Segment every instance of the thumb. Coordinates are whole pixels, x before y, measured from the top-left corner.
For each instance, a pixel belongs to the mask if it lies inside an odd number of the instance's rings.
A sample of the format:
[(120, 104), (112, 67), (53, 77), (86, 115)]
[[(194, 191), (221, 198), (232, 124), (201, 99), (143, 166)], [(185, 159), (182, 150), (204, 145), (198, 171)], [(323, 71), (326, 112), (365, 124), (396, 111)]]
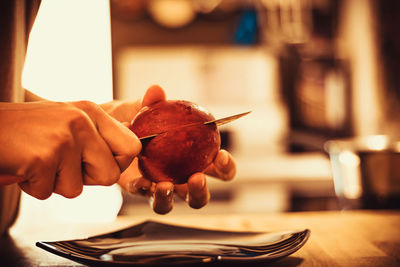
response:
[(142, 107), (145, 106), (147, 106), (156, 102), (166, 100), (166, 95), (164, 90), (158, 85), (152, 85), (147, 89), (145, 94), (141, 102)]
[(110, 116), (102, 109), (97, 105), (91, 102), (85, 101), (81, 101), (79, 102), (74, 102), (73, 104), (87, 113), (96, 126), (97, 130), (107, 144), (111, 151), (122, 172), (128, 167), (134, 158), (136, 156), (141, 152), (141, 143), (137, 136), (127, 127)]

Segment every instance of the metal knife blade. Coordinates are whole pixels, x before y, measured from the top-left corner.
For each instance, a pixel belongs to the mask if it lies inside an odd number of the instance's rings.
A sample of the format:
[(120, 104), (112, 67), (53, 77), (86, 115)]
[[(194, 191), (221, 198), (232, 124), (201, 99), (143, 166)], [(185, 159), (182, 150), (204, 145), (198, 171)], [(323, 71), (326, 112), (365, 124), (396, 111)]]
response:
[(239, 118), (249, 114), (252, 111), (247, 111), (249, 112), (246, 112), (230, 116), (219, 119), (214, 120), (206, 122), (204, 122), (204, 125), (215, 123), (217, 125), (215, 126), (220, 126), (226, 124), (235, 120)]
[[(198, 124), (202, 124), (206, 125), (215, 123), (217, 125), (215, 126), (220, 126), (226, 124), (235, 120), (239, 118), (249, 114), (252, 111), (247, 111), (249, 112), (246, 112), (230, 116), (219, 119), (209, 121), (202, 123), (192, 123), (187, 125), (179, 126), (179, 128), (185, 128), (183, 127), (193, 126)], [(139, 138), (141, 141), (155, 137), (160, 134), (165, 133), (166, 132), (160, 132), (162, 133), (158, 133), (146, 136)]]

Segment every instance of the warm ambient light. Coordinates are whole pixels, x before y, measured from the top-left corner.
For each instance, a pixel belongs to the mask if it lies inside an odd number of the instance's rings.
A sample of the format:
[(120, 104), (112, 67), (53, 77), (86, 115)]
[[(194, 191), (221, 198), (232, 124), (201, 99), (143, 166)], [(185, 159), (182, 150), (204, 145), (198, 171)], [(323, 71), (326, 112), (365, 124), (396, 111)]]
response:
[[(23, 86), (42, 97), (51, 100), (59, 101), (88, 100), (98, 103), (112, 100), (111, 34), (110, 21), (110, 8), (108, 0), (42, 0), (40, 8), (30, 36), (23, 76)], [(75, 199), (67, 199), (55, 194), (48, 199), (43, 201), (35, 199), (23, 193), (22, 198), (20, 216), (17, 226), (31, 224), (33, 219), (42, 222), (52, 221), (77, 222), (97, 222), (114, 220), (122, 203), (122, 196), (117, 187), (93, 187), (86, 187), (81, 195)]]
[(382, 150), (388, 147), (389, 141), (387, 136), (381, 135), (377, 135), (373, 136), (369, 136), (366, 138), (366, 142), (367, 148), (371, 149), (372, 150)]
[(31, 31), (22, 82), (24, 87), (45, 98), (58, 101), (89, 100), (99, 103), (112, 100), (111, 30), (110, 23), (110, 10), (109, 1), (105, 0), (43, 0), (41, 4), (37, 18)]
[[(349, 199), (355, 199), (359, 198), (362, 194), (361, 176), (361, 172), (359, 167), (360, 163), (360, 157), (353, 152), (345, 150), (339, 154), (339, 158), (341, 169), (341, 181), (337, 180), (334, 182), (341, 183), (340, 187), (344, 196)], [(335, 184), (335, 188), (339, 187)]]

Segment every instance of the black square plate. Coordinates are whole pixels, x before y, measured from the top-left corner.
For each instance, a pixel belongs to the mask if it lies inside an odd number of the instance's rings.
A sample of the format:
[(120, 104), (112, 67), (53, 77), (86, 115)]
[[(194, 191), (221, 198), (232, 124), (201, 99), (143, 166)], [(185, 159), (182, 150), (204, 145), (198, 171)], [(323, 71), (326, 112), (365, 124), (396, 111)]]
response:
[(220, 231), (180, 226), (150, 221), (145, 222), (114, 232), (85, 239), (81, 239), (51, 242), (36, 242), (37, 246), (50, 252), (77, 262), (88, 265), (129, 265), (134, 266), (195, 264), (206, 265), (211, 265), (223, 263), (233, 263), (270, 262), (288, 256), (302, 247), (311, 233), (308, 229), (296, 231), (272, 232), (248, 232)]

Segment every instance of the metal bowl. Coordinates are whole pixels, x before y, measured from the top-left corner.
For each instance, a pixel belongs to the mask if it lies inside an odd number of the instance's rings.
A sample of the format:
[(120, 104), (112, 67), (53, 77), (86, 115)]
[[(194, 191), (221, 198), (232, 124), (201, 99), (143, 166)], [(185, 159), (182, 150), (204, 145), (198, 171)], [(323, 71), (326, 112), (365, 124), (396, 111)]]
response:
[(375, 135), (373, 136), (366, 136), (347, 139), (337, 139), (326, 142), (324, 148), (329, 154), (334, 182), (335, 191), (341, 205), (345, 209), (351, 208), (372, 209), (385, 209), (400, 208), (400, 141), (385, 135)]

